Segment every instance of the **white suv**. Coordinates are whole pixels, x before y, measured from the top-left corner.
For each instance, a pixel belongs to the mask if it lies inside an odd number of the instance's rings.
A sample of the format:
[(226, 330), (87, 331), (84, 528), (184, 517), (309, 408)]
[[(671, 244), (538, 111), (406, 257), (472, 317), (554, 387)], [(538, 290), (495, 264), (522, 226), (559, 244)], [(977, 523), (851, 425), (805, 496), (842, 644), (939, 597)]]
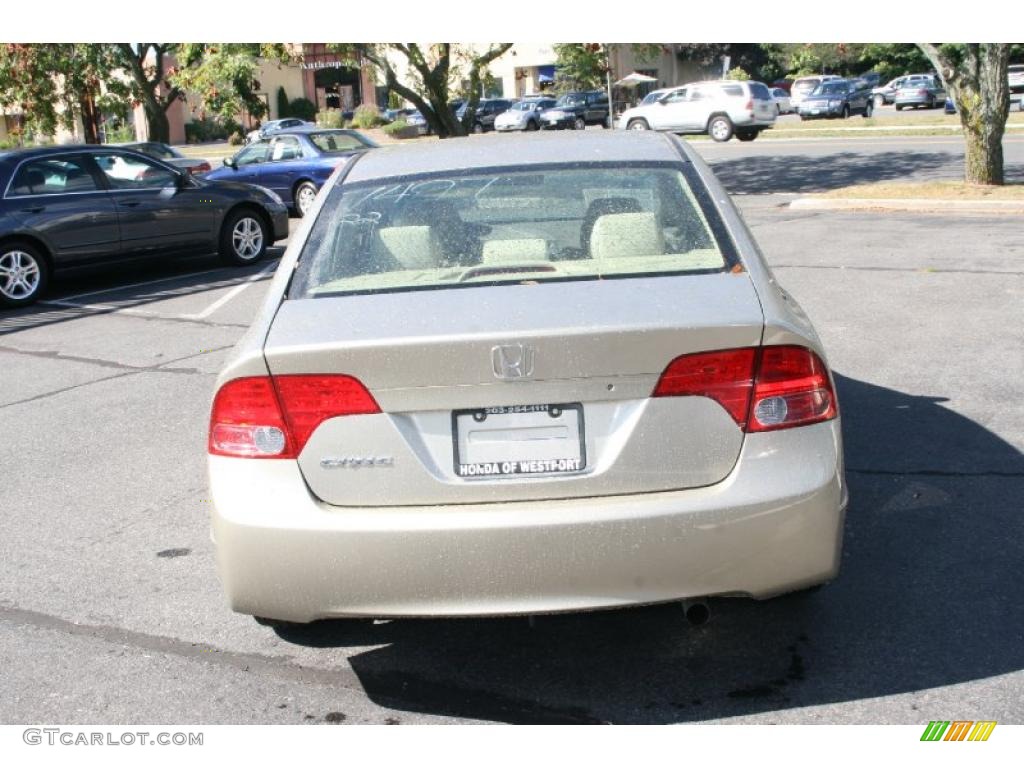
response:
[(774, 125), (776, 114), (775, 105), (769, 90), (763, 83), (752, 81), (711, 81), (687, 84), (670, 90), (652, 103), (626, 110), (618, 120), (617, 127), (632, 130), (659, 130), (677, 133), (707, 133), (716, 141), (727, 141), (734, 135), (742, 141), (750, 141), (756, 138), (759, 132)]

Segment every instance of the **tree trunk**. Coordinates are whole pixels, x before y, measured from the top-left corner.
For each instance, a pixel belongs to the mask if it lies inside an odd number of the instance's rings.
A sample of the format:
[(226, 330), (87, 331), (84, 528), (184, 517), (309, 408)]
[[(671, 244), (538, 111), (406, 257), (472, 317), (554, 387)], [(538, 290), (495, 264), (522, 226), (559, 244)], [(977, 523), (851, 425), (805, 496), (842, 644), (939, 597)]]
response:
[(964, 133), (965, 147), (965, 181), (970, 184), (991, 185), (1002, 185), (1004, 181), (1004, 161), (1002, 143), (1006, 116), (1004, 111), (1002, 119), (997, 119), (992, 113), (991, 105), (986, 103), (979, 94), (968, 89), (961, 89), (959, 114)]
[(958, 109), (965, 142), (965, 181), (970, 184), (989, 185), (1002, 185), (1004, 181), (1004, 163), (1002, 140), (1009, 111), (1009, 92), (1007, 74), (1010, 45), (1001, 43), (974, 43), (962, 45), (959, 60), (950, 56), (935, 44), (917, 43), (941, 75)]
[(82, 95), (79, 101), (80, 112), (83, 128), (83, 139), (86, 144), (99, 144), (99, 115), (92, 92), (87, 92)]
[(166, 112), (156, 99), (144, 99), (143, 104), (147, 125), (149, 141), (166, 143), (170, 143), (170, 129), (169, 122)]

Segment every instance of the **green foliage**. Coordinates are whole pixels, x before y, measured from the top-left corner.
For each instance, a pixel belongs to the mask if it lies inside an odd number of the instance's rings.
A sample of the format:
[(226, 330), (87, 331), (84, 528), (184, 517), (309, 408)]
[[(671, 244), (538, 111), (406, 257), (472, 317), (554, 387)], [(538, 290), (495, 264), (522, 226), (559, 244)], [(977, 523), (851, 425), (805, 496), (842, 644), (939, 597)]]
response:
[(605, 84), (609, 67), (608, 51), (606, 46), (596, 43), (567, 43), (553, 45), (556, 56), (555, 69), (556, 74), (555, 87), (559, 93), (575, 90), (586, 90), (598, 88)]
[(729, 70), (726, 76), (726, 79), (743, 81), (747, 81), (751, 80), (750, 74), (740, 67), (734, 67)]
[(879, 73), (883, 84), (901, 75), (930, 72), (934, 68), (917, 45), (908, 43), (886, 44), (873, 43), (863, 45), (859, 60), (861, 72), (873, 71)]
[(388, 94), (388, 109), (400, 109), (404, 106), (404, 101), (401, 96), (395, 91), (390, 91)]
[(319, 112), (315, 116), (317, 125), (326, 128), (339, 128), (343, 127), (343, 122), (342, 111), (339, 109), (328, 108)]
[(308, 99), (300, 97), (291, 101), (289, 108), (290, 117), (295, 117), (307, 121), (314, 121), (317, 117), (316, 105)]
[[(476, 105), (486, 82), (490, 63), (512, 47), (513, 43), (495, 43), (476, 45), (464, 45), (449, 43), (341, 43), (328, 45), (330, 49), (351, 66), (371, 66), (389, 91), (412, 103), (422, 114), (433, 131), (441, 138), (468, 133), (475, 117)], [(467, 95), (468, 105), (461, 121), (446, 106), (460, 89)]]
[(392, 137), (400, 138), (408, 131), (410, 127), (404, 118), (399, 118), (391, 123), (383, 126), (382, 130), (388, 135)]
[(283, 86), (279, 86), (276, 96), (278, 118), (290, 117), (290, 103), (288, 99), (287, 94)]
[(60, 126), (73, 131), (77, 120), (81, 118), (85, 131), (85, 140), (96, 141), (102, 111), (125, 111), (128, 105), (128, 86), (114, 74), (116, 63), (110, 45), (74, 43), (52, 43), (30, 44), (2, 43), (0, 47), (0, 103), (19, 107), (24, 118), (26, 131), (51, 137)]
[(223, 121), (212, 118), (202, 118), (185, 124), (186, 143), (194, 143), (227, 140), (232, 132)]
[(256, 118), (264, 117), (268, 108), (258, 93), (260, 86), (257, 77), (261, 47), (257, 44), (199, 43), (186, 43), (177, 45), (176, 55), (180, 66), (168, 75), (169, 81), (178, 89), (195, 95), (200, 100), (202, 111), (223, 118), (232, 118), (244, 111)]
[(124, 123), (116, 127), (106, 129), (106, 142), (114, 144), (119, 143), (127, 143), (135, 141), (135, 134), (134, 127), (126, 123)]
[(355, 109), (352, 121), (353, 127), (362, 129), (366, 129), (376, 127), (382, 123), (378, 110), (368, 105), (361, 105)]

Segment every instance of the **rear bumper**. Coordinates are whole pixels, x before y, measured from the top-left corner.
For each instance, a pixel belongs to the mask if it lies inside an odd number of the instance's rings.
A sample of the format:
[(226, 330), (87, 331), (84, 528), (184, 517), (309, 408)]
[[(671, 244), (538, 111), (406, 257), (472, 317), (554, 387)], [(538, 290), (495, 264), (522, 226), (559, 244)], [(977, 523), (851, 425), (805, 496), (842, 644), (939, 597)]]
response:
[[(908, 97), (898, 98), (894, 100), (894, 104), (901, 106), (919, 106), (931, 103), (938, 103), (939, 99), (934, 97), (922, 96), (917, 96), (913, 97)], [(944, 96), (942, 100), (944, 102), (945, 98)]]
[(722, 483), (683, 491), (597, 498), (423, 507), (351, 508), (325, 506), (309, 493), (295, 461), (253, 460), (210, 457), (210, 480), (214, 504), (212, 526), (221, 577), (231, 607), (238, 612), (300, 622), (341, 615), (386, 617), (524, 614), (606, 608), (720, 594), (738, 594), (762, 598), (827, 581), (838, 573), (846, 497), (839, 420), (780, 432), (747, 435), (738, 465)]

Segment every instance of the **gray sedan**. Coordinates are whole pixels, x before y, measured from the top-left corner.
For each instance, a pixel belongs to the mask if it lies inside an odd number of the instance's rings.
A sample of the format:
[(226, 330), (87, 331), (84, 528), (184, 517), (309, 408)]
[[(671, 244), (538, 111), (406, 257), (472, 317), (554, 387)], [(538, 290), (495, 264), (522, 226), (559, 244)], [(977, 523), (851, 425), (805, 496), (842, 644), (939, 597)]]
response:
[(464, 139), (388, 147), (355, 157), (328, 182), (281, 262), (261, 312), (220, 373), (213, 400), (208, 445), (214, 535), (222, 580), (232, 609), (272, 622), (307, 622), (320, 618), (524, 614), (605, 608), (724, 595), (763, 598), (820, 584), (837, 575), (846, 498), (838, 405), (824, 350), (807, 317), (770, 273), (741, 217), (710, 170), (683, 141), (659, 133), (587, 132), (583, 134), (530, 134), (499, 143)]

